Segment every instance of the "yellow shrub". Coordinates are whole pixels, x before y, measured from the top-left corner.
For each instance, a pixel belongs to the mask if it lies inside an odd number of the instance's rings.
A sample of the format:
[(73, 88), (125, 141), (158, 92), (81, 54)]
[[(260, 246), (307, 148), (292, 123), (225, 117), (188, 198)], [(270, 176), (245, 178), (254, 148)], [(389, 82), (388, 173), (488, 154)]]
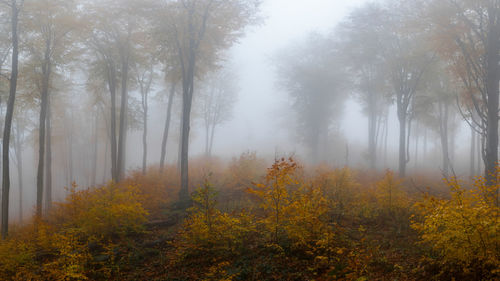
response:
[(47, 240), (51, 241), (54, 250), (53, 255), (57, 257), (56, 259), (44, 263), (42, 268), (43, 276), (46, 280), (88, 280), (86, 275), (87, 271), (86, 265), (88, 264), (91, 257), (88, 251), (87, 245), (78, 239), (78, 234), (70, 233), (55, 233)]
[(397, 213), (409, 207), (409, 199), (406, 193), (401, 186), (402, 180), (395, 178), (394, 173), (388, 170), (385, 175), (383, 179), (376, 184), (375, 194), (376, 202), (380, 209), (379, 211), (382, 215), (386, 215), (393, 218), (397, 216)]
[(179, 179), (176, 168), (172, 166), (167, 166), (160, 172), (159, 167), (154, 166), (149, 168), (146, 175), (142, 175), (142, 171), (133, 172), (130, 176), (119, 183), (119, 187), (138, 186), (137, 191), (139, 195), (137, 199), (148, 212), (148, 218), (151, 220), (160, 220), (165, 218), (165, 210), (172, 201), (177, 199), (179, 190)]
[(355, 199), (355, 194), (358, 193), (359, 185), (355, 180), (353, 173), (349, 168), (345, 168), (332, 170), (321, 168), (317, 170), (316, 175), (313, 180), (313, 185), (321, 190), (331, 210), (331, 216), (340, 217), (346, 214), (347, 212), (352, 210), (352, 204)]
[[(141, 205), (138, 188), (132, 185), (120, 186), (111, 184), (107, 186), (79, 191), (73, 186), (65, 202), (55, 204), (50, 214), (43, 220), (36, 220), (16, 232), (11, 232), (11, 237), (0, 242), (0, 280), (87, 280), (94, 276), (105, 279), (110, 277), (112, 272), (112, 249), (113, 245), (110, 241), (118, 236), (141, 231), (146, 219), (147, 213)], [(89, 247), (91, 243), (97, 245), (100, 250), (94, 254), (110, 256), (105, 262), (96, 262), (91, 254)]]
[(321, 190), (311, 187), (299, 189), (294, 195), (287, 214), (289, 221), (285, 228), (288, 234), (288, 236), (293, 242), (295, 248), (302, 248), (306, 250), (317, 243), (316, 242), (322, 239), (325, 234), (331, 232), (331, 226), (324, 222), (326, 220), (325, 216), (329, 210), (326, 199), (322, 195)]
[(291, 195), (289, 190), (292, 185), (298, 185), (298, 182), (295, 178), (295, 173), (298, 168), (297, 163), (291, 158), (289, 159), (284, 159), (276, 160), (272, 167), (268, 169), (264, 184), (255, 184), (256, 189), (248, 189), (248, 192), (255, 195), (260, 201), (260, 206), (266, 213), (262, 220), (263, 223), (271, 235), (273, 242), (278, 243), (285, 230), (284, 227), (288, 220)]
[(186, 220), (179, 236), (179, 241), (176, 242), (176, 247), (181, 260), (187, 256), (204, 256), (208, 258), (215, 256), (222, 258), (224, 256), (241, 253), (251, 238), (251, 233), (255, 232), (254, 218), (245, 212), (240, 212), (237, 214), (229, 214), (219, 211), (216, 207), (216, 192), (208, 182), (205, 182), (204, 187), (200, 188), (193, 194), (192, 198), (194, 205), (190, 210), (190, 215)]
[(400, 232), (402, 227), (408, 228), (408, 219), (410, 215), (410, 198), (403, 188), (402, 185), (402, 180), (396, 178), (393, 172), (389, 170), (387, 170), (383, 178), (376, 183), (374, 187), (363, 189), (363, 192), (359, 194), (354, 208), (358, 213), (359, 216), (372, 220), (375, 220), (383, 224), (389, 224), (396, 227), (397, 231)]
[(131, 186), (120, 187), (114, 184), (110, 184), (107, 186), (79, 191), (74, 186), (64, 203), (58, 203), (52, 215), (52, 222), (55, 224), (65, 228), (75, 228), (88, 237), (95, 236), (109, 237), (113, 235), (123, 235), (132, 232), (137, 232), (142, 230), (143, 225), (146, 221), (147, 212), (143, 207), (139, 200), (139, 190), (137, 186), (129, 185)]
[(483, 178), (479, 178), (475, 181), (473, 189), (469, 190), (462, 188), (457, 180), (453, 180), (448, 183), (452, 191), (451, 198), (447, 200), (426, 196), (423, 201), (416, 204), (422, 219), (414, 221), (412, 227), (420, 232), (422, 240), (432, 246), (441, 256), (444, 262), (459, 263), (465, 272), (480, 267), (486, 270), (491, 270), (491, 274), (500, 274), (500, 232), (498, 194), (499, 185), (487, 186)]
[[(0, 280), (10, 280), (15, 279), (15, 275), (22, 276), (24, 272), (30, 272), (35, 266), (33, 259), (35, 255), (35, 250), (33, 245), (29, 241), (25, 241), (22, 239), (18, 239), (11, 238), (4, 240), (0, 240)], [(23, 278), (19, 278), (20, 281)]]
[(331, 210), (331, 206), (325, 197), (322, 189), (314, 185), (299, 182), (297, 174), (300, 170), (296, 162), (292, 158), (277, 160), (267, 172), (265, 184), (256, 184), (256, 189), (249, 189), (250, 193), (255, 195), (260, 201), (260, 206), (264, 212), (260, 220), (264, 228), (261, 232), (263, 237), (271, 237), (271, 241), (279, 245), (286, 246), (295, 251), (299, 251), (313, 257), (329, 256), (333, 246), (333, 227), (328, 223), (329, 219), (328, 214)]

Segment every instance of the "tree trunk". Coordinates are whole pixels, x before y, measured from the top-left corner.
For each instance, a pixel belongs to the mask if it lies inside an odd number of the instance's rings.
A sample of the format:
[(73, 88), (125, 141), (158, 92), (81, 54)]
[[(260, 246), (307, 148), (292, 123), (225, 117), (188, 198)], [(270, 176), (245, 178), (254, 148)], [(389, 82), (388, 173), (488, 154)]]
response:
[(440, 128), (440, 137), (442, 150), (443, 164), (443, 168), (442, 166), (444, 177), (448, 179), (450, 162), (449, 154), (448, 135), (448, 124), (449, 106), (447, 102), (439, 101), (439, 105)]
[(415, 128), (415, 133), (414, 131), (415, 137), (414, 135), (415, 140), (414, 155), (414, 169), (417, 170), (418, 166), (418, 162), (419, 144), (419, 138), (420, 140), (419, 131), (420, 123), (417, 121)]
[(116, 123), (116, 71), (114, 63), (111, 59), (108, 62), (108, 70), (107, 74), (108, 86), (110, 93), (111, 104), (110, 133), (110, 138), (111, 146), (110, 144), (111, 152), (111, 173), (112, 181), (116, 182), (118, 181), (117, 160), (117, 146)]
[(403, 178), (404, 176), (405, 178), (406, 170), (407, 159), (406, 152), (407, 154), (406, 147), (406, 124), (407, 126), (406, 114), (403, 113), (399, 114), (398, 112), (399, 118), (400, 131), (399, 140), (399, 177)]
[(182, 121), (182, 112), (181, 110), (180, 116), (179, 133), (179, 137), (177, 159), (177, 170), (179, 171), (181, 170), (182, 146)]
[(74, 118), (73, 111), (71, 111), (70, 124), (69, 134), (68, 136), (69, 140), (68, 143), (68, 162), (69, 170), (69, 183), (68, 187), (71, 188), (74, 182), (74, 175), (73, 166), (74, 168), (73, 161), (73, 133), (74, 129), (73, 126), (74, 122)]
[(128, 54), (127, 57), (123, 58), (122, 68), (121, 87), (121, 101), (120, 116), (119, 137), (118, 144), (117, 167), (117, 181), (121, 180), (125, 173), (125, 157), (126, 149), (125, 151), (127, 128), (127, 123), (128, 91), (127, 87), (128, 77)]
[(2, 153), (2, 202), (1, 235), (4, 240), (8, 234), (9, 204), (10, 178), (9, 149), (11, 130), (17, 86), (18, 68), (18, 33), (17, 35), (18, 17), (19, 11), (17, 5), (17, 1), (11, 0), (12, 16), (11, 20), (12, 34), (12, 66), (9, 89), (9, 96), (7, 104), (7, 109), (3, 134)]
[(142, 168), (142, 172), (144, 176), (146, 174), (147, 162), (147, 142), (148, 126), (147, 121), (148, 123), (148, 94), (143, 92), (142, 94), (143, 116), (143, 126), (144, 124), (142, 140), (143, 144), (143, 151)]
[(46, 123), (48, 104), (49, 87), (51, 70), (50, 49), (50, 40), (47, 40), (44, 60), (42, 68), (42, 78), (41, 101), (41, 107), (39, 119), (39, 150), (37, 176), (37, 186), (36, 209), (36, 217), (41, 218), (42, 214), (43, 192), (44, 176), (45, 168), (44, 164), (45, 160), (45, 155)]
[(17, 128), (17, 137), (18, 139), (16, 144), (17, 146), (16, 150), (17, 164), (18, 177), (19, 195), (19, 215), (20, 221), (18, 222), (22, 223), (23, 217), (23, 171), (22, 156), (21, 135), (20, 130), (21, 129)]
[(376, 152), (377, 142), (376, 137), (377, 125), (377, 121), (376, 102), (374, 99), (374, 95), (369, 95), (368, 114), (368, 151), (369, 163), (370, 169), (374, 170), (376, 167)]
[(500, 41), (500, 31), (498, 26), (499, 16), (495, 8), (489, 7), (488, 12), (490, 19), (487, 44), (486, 49), (486, 54), (487, 72), (486, 76), (487, 104), (486, 145), (485, 174), (488, 184), (492, 185), (496, 184), (497, 176), (496, 167), (498, 159), (498, 120), (499, 98), (499, 80), (500, 80), (498, 68), (499, 61)]
[(173, 100), (174, 100), (176, 84), (172, 83), (170, 90), (168, 101), (167, 109), (166, 118), (163, 134), (161, 150), (160, 163), (160, 172), (162, 172), (165, 164), (166, 155), (167, 143), (169, 132), (170, 125), (171, 121), (171, 116)]
[(208, 156), (211, 157), (212, 155), (213, 142), (215, 133), (216, 125), (215, 121), (212, 125), (210, 137), (208, 149)]
[(384, 159), (384, 167), (385, 169), (388, 165), (387, 160), (388, 162), (388, 134), (389, 130), (388, 123), (388, 114), (387, 112), (385, 117), (384, 124), (384, 145), (383, 149)]
[(481, 134), (477, 133), (476, 136), (476, 150), (477, 162), (476, 160), (477, 165), (476, 174), (479, 174), (481, 170), (482, 166), (482, 162), (484, 165), (483, 149), (483, 138)]
[(209, 122), (205, 121), (205, 156), (208, 157), (209, 155), (209, 148), (210, 130), (210, 126)]
[(470, 156), (470, 168), (469, 174), (470, 172), (470, 177), (472, 178), (476, 175), (475, 170), (475, 166), (476, 158), (475, 160), (476, 142), (476, 137), (475, 126), (473, 127), (471, 127), (471, 137)]
[(423, 157), (422, 161), (425, 163), (427, 156), (427, 146), (428, 142), (427, 133), (427, 128), (425, 128), (424, 131), (423, 149)]
[(181, 153), (181, 188), (179, 192), (179, 196), (181, 207), (186, 207), (189, 201), (188, 174), (188, 156), (190, 125), (190, 117), (194, 87), (194, 82), (195, 60), (196, 59), (194, 46), (191, 46), (187, 71), (183, 78), (183, 91), (182, 110)]
[(98, 161), (97, 163), (98, 146), (98, 142), (99, 122), (99, 114), (98, 110), (96, 110), (95, 115), (94, 131), (93, 148), (92, 154), (91, 181), (91, 186), (95, 186), (96, 184), (97, 170)]
[(45, 201), (45, 206), (47, 213), (49, 212), (52, 204), (52, 161), (51, 138), (51, 105), (50, 96), (47, 96), (47, 108), (46, 131), (47, 129), (46, 136), (46, 160), (45, 189), (46, 194)]

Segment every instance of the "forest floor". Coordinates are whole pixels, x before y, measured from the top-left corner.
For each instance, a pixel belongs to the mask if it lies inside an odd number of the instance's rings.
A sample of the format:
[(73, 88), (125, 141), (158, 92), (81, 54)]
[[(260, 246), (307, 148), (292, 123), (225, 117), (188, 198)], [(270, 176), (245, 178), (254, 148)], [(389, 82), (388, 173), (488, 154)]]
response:
[[(394, 230), (389, 230), (385, 227), (367, 224), (353, 224), (345, 226), (348, 232), (353, 233), (351, 239), (360, 244), (358, 250), (370, 253), (370, 260), (359, 260), (360, 263), (367, 262), (362, 266), (366, 267), (367, 274), (366, 278), (356, 278), (356, 280), (426, 280), (425, 276), (417, 276), (417, 270), (421, 265), (422, 249), (418, 245), (418, 237), (416, 232), (411, 230), (404, 233), (397, 234)], [(202, 269), (198, 267), (189, 268), (189, 266), (172, 270), (172, 261), (167, 253), (174, 250), (172, 243), (175, 237), (176, 231), (180, 228), (180, 224), (173, 225), (168, 224), (150, 227), (145, 233), (130, 239), (124, 246), (120, 259), (125, 259), (127, 266), (121, 268), (120, 273), (113, 280), (192, 280), (181, 276), (189, 271), (197, 271)], [(357, 231), (361, 225), (366, 229), (365, 234), (361, 237)], [(294, 279), (287, 279), (290, 277), (282, 277), (282, 280), (301, 280), (300, 278)], [(342, 278), (332, 278), (331, 280), (350, 280)], [(281, 280), (274, 277), (269, 280)], [(321, 280), (330, 280), (322, 276)], [(268, 280), (264, 278), (255, 280)]]
[(170, 167), (162, 173), (154, 166), (146, 175), (136, 171), (120, 183), (85, 189), (73, 186), (66, 201), (58, 203), (42, 218), (12, 228), (9, 238), (0, 242), (0, 280), (222, 280), (475, 280), (500, 280), (500, 230), (498, 201), (494, 195), (498, 193), (498, 186), (488, 186), (480, 179), (471, 184), (453, 180), (447, 182), (423, 176), (415, 177), (418, 181), (399, 179), (389, 170), (385, 174), (318, 167), (309, 172), (292, 159), (279, 159), (269, 168), (253, 155), (247, 153), (225, 166), (219, 163), (193, 162), (190, 183), (197, 188), (191, 192), (191, 208), (179, 208), (176, 201), (180, 189), (175, 168)]

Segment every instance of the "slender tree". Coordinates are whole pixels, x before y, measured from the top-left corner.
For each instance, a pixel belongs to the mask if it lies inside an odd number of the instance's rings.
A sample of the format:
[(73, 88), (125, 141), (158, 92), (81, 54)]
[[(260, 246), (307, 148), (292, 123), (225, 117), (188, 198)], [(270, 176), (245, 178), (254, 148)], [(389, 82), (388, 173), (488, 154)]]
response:
[(377, 149), (379, 137), (381, 137), (380, 126), (389, 101), (387, 97), (386, 77), (384, 76), (383, 63), (384, 36), (381, 32), (384, 22), (384, 14), (381, 4), (369, 3), (353, 11), (345, 22), (341, 23), (335, 35), (340, 34), (342, 39), (341, 46), (345, 61), (351, 75), (354, 76), (352, 80), (356, 89), (355, 93), (357, 98), (363, 106), (364, 112), (368, 118), (368, 159), (370, 168), (375, 170), (377, 161)]
[(461, 80), (462, 88), (459, 105), (462, 115), (472, 128), (482, 135), (485, 141), (484, 149), (482, 153), (485, 168), (484, 173), (490, 184), (496, 183), (497, 177), (496, 167), (498, 159), (498, 129), (499, 87), (500, 77), (499, 73), (500, 53), (500, 2), (495, 0), (476, 1), (468, 0), (448, 0), (444, 1), (430, 0), (422, 0), (420, 5), (425, 13), (421, 18), (432, 24), (431, 29), (435, 35), (434, 42), (435, 48), (443, 59), (449, 63), (456, 76)]
[[(66, 64), (69, 54), (74, 50), (70, 47), (74, 41), (69, 34), (77, 28), (78, 24), (75, 14), (75, 1), (49, 0), (43, 1), (33, 1), (27, 2), (26, 9), (26, 18), (23, 22), (26, 29), (31, 31), (26, 39), (25, 45), (29, 51), (29, 58), (28, 62), (33, 68), (34, 81), (36, 81), (40, 102), (39, 124), (38, 137), (38, 161), (36, 185), (37, 185), (36, 210), (36, 215), (41, 218), (42, 212), (42, 201), (44, 189), (44, 173), (51, 173), (51, 167), (45, 167), (46, 161), (51, 165), (50, 156), (46, 155), (47, 146), (51, 142), (46, 142), (50, 137), (47, 125), (50, 127), (50, 119), (48, 122), (50, 93), (53, 89), (53, 80), (57, 73), (56, 66)], [(51, 199), (51, 194), (47, 193), (47, 209), (50, 209)], [(46, 186), (46, 191), (51, 192), (52, 187)], [(51, 175), (45, 184), (51, 184)]]
[(340, 117), (341, 109), (346, 96), (342, 82), (346, 80), (345, 75), (340, 66), (339, 50), (335, 49), (331, 41), (317, 34), (311, 34), (307, 42), (298, 47), (293, 47), (288, 50), (280, 52), (277, 62), (277, 69), (279, 76), (279, 84), (288, 93), (292, 100), (292, 107), (296, 115), (296, 131), (300, 141), (304, 143), (309, 150), (310, 160), (314, 163), (327, 160), (326, 155), (328, 138), (332, 124)]
[(423, 76), (428, 67), (434, 60), (434, 56), (424, 43), (426, 38), (425, 30), (421, 30), (417, 27), (409, 26), (408, 19), (413, 17), (413, 6), (408, 4), (408, 1), (395, 1), (385, 8), (384, 22), (381, 30), (386, 46), (385, 51), (383, 55), (389, 82), (393, 90), (397, 112), (397, 116), (399, 123), (399, 176), (403, 178), (406, 174), (406, 166), (410, 160), (408, 151), (411, 128), (412, 114), (415, 97), (419, 88), (422, 84)]
[(181, 147), (181, 167), (180, 171), (181, 187), (179, 194), (181, 205), (185, 205), (189, 201), (188, 180), (188, 152), (192, 102), (193, 98), (195, 76), (200, 76), (203, 72), (202, 66), (214, 65), (221, 50), (226, 49), (242, 34), (241, 30), (247, 25), (253, 22), (259, 5), (260, 0), (179, 0), (167, 4), (161, 11), (159, 24), (166, 38), (163, 42), (171, 42), (170, 48), (181, 69), (182, 79), (182, 102)]
[(153, 80), (155, 75), (154, 68), (156, 61), (154, 57), (147, 58), (142, 68), (136, 69), (136, 79), (139, 86), (141, 97), (142, 116), (143, 130), (142, 140), (143, 144), (142, 171), (144, 175), (146, 173), (147, 161), (147, 146), (148, 124), (149, 100), (149, 93), (151, 92)]
[(9, 152), (10, 140), (16, 93), (17, 89), (18, 69), (19, 48), (18, 29), (19, 15), (24, 1), (10, 0), (12, 1), (3, 1), (0, 3), (10, 6), (11, 12), (11, 17), (10, 21), (11, 27), (12, 56), (11, 63), (11, 72), (9, 84), (9, 97), (7, 103), (7, 110), (5, 118), (3, 135), (2, 150), (2, 197), (1, 230), (1, 235), (4, 240), (8, 234), (9, 204), (10, 180), (10, 173)]
[(166, 155), (167, 143), (171, 121), (172, 105), (173, 107), (174, 98), (176, 90), (176, 83), (174, 82), (170, 84), (170, 89), (168, 97), (168, 102), (166, 114), (166, 119), (164, 127), (161, 147), (160, 162), (160, 172), (162, 172), (165, 164)]
[(236, 98), (237, 90), (235, 84), (235, 76), (227, 69), (221, 69), (209, 74), (204, 80), (201, 85), (199, 101), (201, 108), (201, 113), (205, 127), (205, 154), (210, 157), (212, 150), (216, 127), (228, 120), (231, 116), (232, 111)]

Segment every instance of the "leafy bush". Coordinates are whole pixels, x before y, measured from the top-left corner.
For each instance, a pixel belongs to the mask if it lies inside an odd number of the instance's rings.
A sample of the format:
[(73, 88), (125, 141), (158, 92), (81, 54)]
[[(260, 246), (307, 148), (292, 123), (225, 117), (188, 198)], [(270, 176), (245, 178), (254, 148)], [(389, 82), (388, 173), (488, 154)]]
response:
[(146, 175), (142, 174), (142, 171), (133, 172), (130, 176), (118, 184), (125, 188), (128, 186), (134, 186), (138, 188), (134, 191), (139, 195), (137, 199), (148, 213), (148, 218), (151, 220), (159, 220), (163, 219), (168, 215), (167, 208), (171, 202), (177, 198), (180, 186), (177, 168), (173, 166), (166, 166), (163, 171), (160, 171), (158, 166), (153, 166), (148, 170)]
[(133, 185), (127, 186), (120, 186), (112, 183), (107, 186), (77, 191), (75, 185), (70, 189), (70, 193), (64, 203), (57, 203), (50, 218), (52, 223), (62, 228), (75, 229), (84, 236), (89, 237), (102, 237), (109, 238), (113, 236), (119, 236), (134, 232), (140, 232), (146, 220), (147, 212), (140, 203), (139, 188)]
[(468, 190), (463, 188), (458, 180), (452, 180), (448, 181), (451, 191), (451, 199), (440, 199), (430, 196), (426, 196), (423, 201), (416, 204), (420, 217), (413, 220), (412, 227), (420, 232), (422, 241), (432, 247), (439, 255), (435, 262), (456, 265), (455, 268), (461, 268), (464, 274), (474, 273), (474, 276), (482, 275), (486, 278), (500, 277), (500, 232), (498, 194), (499, 188), (498, 184), (489, 186), (483, 178), (477, 178), (474, 182), (472, 189)]
[(353, 172), (348, 168), (336, 169), (332, 170), (325, 167), (319, 167), (313, 179), (312, 183), (315, 187), (319, 188), (326, 199), (330, 209), (330, 216), (335, 219), (339, 219), (348, 213), (352, 213), (352, 207), (353, 203), (356, 198), (356, 194), (359, 193), (359, 185), (356, 181)]
[[(71, 189), (65, 203), (57, 203), (44, 221), (36, 220), (21, 229), (16, 233), (11, 233), (11, 238), (0, 241), (0, 280), (87, 280), (96, 278), (109, 279), (113, 271), (112, 254), (112, 239), (121, 238), (127, 235), (142, 231), (146, 219), (147, 213), (139, 202), (140, 198), (137, 186), (118, 186), (113, 184), (101, 187), (78, 191), (74, 185)], [(104, 261), (97, 261), (95, 255), (102, 255), (107, 257)], [(90, 248), (98, 248), (98, 251)]]

